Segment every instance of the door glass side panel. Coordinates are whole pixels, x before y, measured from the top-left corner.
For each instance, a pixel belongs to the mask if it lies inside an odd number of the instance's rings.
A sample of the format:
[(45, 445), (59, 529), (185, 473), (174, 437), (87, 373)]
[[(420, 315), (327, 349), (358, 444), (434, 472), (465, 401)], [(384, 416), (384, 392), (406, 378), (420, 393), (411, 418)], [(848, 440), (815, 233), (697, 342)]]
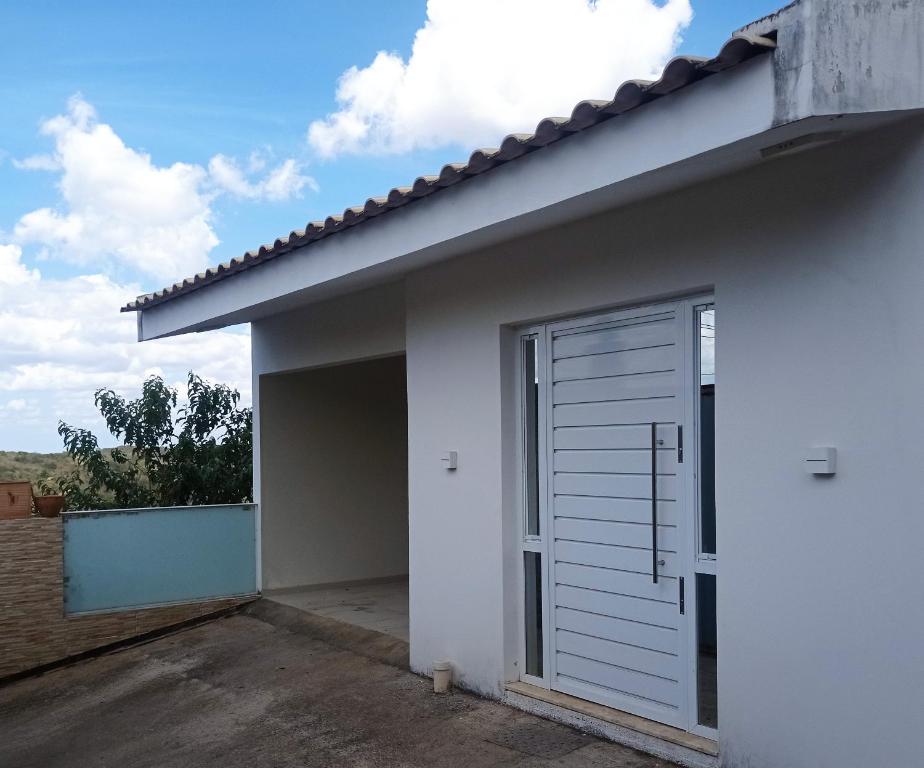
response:
[(539, 477), (538, 465), (539, 461), (538, 445), (539, 427), (539, 410), (538, 341), (536, 337), (523, 338), (522, 360), (524, 447), (524, 467), (525, 535), (531, 537), (540, 536)]
[(718, 728), (717, 693), (716, 585), (716, 576), (701, 573), (696, 575), (697, 611), (697, 679), (698, 723), (713, 728)]
[(524, 552), (525, 615), (525, 672), (530, 675), (541, 678), (543, 674), (542, 600), (542, 566), (540, 552)]
[(715, 463), (715, 350), (716, 332), (714, 304), (697, 308), (697, 320), (699, 360), (698, 384), (699, 416), (699, 529), (700, 553), (716, 556)]
[[(716, 317), (714, 304), (696, 307), (697, 358), (696, 363), (697, 376), (698, 426), (697, 488), (699, 559), (716, 561), (715, 445), (715, 387)], [(718, 728), (717, 693), (717, 645), (716, 574), (697, 573), (695, 577), (696, 599), (696, 649), (697, 722), (705, 727)]]

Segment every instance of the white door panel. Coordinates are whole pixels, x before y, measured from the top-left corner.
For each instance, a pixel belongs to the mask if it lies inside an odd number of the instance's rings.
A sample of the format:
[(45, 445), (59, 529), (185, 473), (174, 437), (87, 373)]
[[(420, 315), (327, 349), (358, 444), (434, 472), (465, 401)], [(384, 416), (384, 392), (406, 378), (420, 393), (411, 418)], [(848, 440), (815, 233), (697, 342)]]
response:
[(617, 377), (673, 370), (674, 348), (661, 346), (644, 349), (639, 349), (562, 359), (554, 361), (553, 372), (556, 382), (597, 377)]
[(619, 383), (619, 394), (622, 399), (632, 399), (671, 396), (676, 390), (676, 377), (674, 371), (643, 373), (625, 377), (621, 381), (613, 382), (617, 377), (609, 377), (560, 381), (553, 386), (553, 398), (555, 404), (596, 402), (611, 400), (614, 394), (613, 383)]
[[(675, 725), (686, 725), (685, 618), (679, 611), (679, 578), (683, 572), (683, 466), (678, 460), (678, 426), (683, 422), (683, 340), (679, 304), (602, 315), (598, 324), (591, 319), (549, 326), (548, 349), (551, 386), (548, 396), (549, 438), (547, 442), (552, 526), (550, 585), (552, 688)], [(657, 559), (652, 556), (652, 448), (657, 455)], [(657, 423), (653, 447), (651, 422)], [(656, 559), (658, 580), (652, 578)]]
[[(566, 494), (590, 497), (617, 498), (643, 500), (650, 499), (651, 493), (650, 471), (648, 476), (637, 474), (622, 474), (579, 472), (555, 472), (554, 487), (556, 494)], [(659, 475), (657, 481), (658, 485), (657, 492), (658, 499), (664, 501), (674, 501), (678, 496), (678, 483), (676, 477)], [(648, 505), (650, 512), (650, 501)]]
[[(558, 606), (595, 613), (600, 615), (648, 624), (673, 630), (675, 624), (676, 605), (658, 600), (647, 600), (643, 598), (558, 584), (556, 588), (556, 601)], [(667, 597), (667, 592), (676, 590), (676, 585), (665, 582), (661, 597)]]
[(619, 327), (599, 327), (576, 333), (560, 335), (557, 341), (554, 352), (555, 359), (560, 359), (585, 355), (598, 354), (669, 345), (673, 344), (672, 329), (664, 323), (656, 320), (644, 323)]
[(639, 424), (649, 425), (652, 421), (662, 424), (676, 423), (679, 415), (675, 396), (667, 397), (587, 403), (569, 403), (554, 406), (554, 427), (585, 426), (617, 426)]
[[(557, 540), (593, 543), (650, 550), (651, 542), (651, 534), (650, 525), (627, 523), (593, 519), (571, 518), (556, 518), (554, 533)], [(658, 536), (658, 550), (662, 553), (676, 553), (680, 547), (675, 527), (659, 525)]]
[(627, 699), (638, 698), (652, 705), (664, 706), (665, 711), (678, 711), (683, 700), (677, 682), (651, 675), (632, 669), (627, 669), (596, 660), (561, 652), (558, 658), (558, 674), (564, 677), (592, 684), (601, 689), (601, 695), (606, 694), (614, 698)]
[[(619, 450), (628, 449), (650, 451), (650, 425), (639, 424), (599, 427), (561, 427), (554, 430), (555, 449), (604, 449)], [(658, 425), (657, 432), (660, 450), (677, 449), (677, 433), (675, 425)]]
[(644, 574), (582, 564), (576, 564), (559, 561), (556, 566), (556, 579), (559, 584), (580, 587), (613, 593), (634, 595), (642, 599), (657, 600), (663, 599), (663, 591), (659, 584), (654, 584), (649, 574)]
[(571, 609), (559, 606), (555, 613), (556, 628), (569, 630), (597, 637), (618, 638), (620, 642), (666, 654), (679, 655), (681, 647), (678, 631), (674, 630)]
[[(617, 453), (613, 451), (588, 449), (584, 450), (572, 450), (558, 449), (554, 456), (554, 470), (558, 472), (582, 472), (605, 473), (617, 472), (638, 475), (649, 475), (651, 466), (650, 449), (642, 450), (625, 449)], [(658, 463), (658, 475), (675, 475), (677, 470), (676, 452), (672, 450), (659, 448)]]
[[(554, 503), (554, 513), (556, 517), (566, 517), (632, 523), (643, 525), (651, 525), (651, 503), (649, 499), (639, 499), (571, 496), (557, 494)], [(658, 520), (660, 525), (677, 525), (679, 521), (676, 503), (670, 501), (658, 500)]]
[[(644, 574), (651, 580), (652, 574), (652, 556), (649, 548), (616, 548), (609, 545), (561, 540), (557, 540), (554, 545), (556, 561), (578, 564), (586, 564), (604, 568), (611, 568)], [(660, 550), (659, 557), (663, 562), (659, 567), (658, 594), (666, 598), (671, 597), (667, 587), (660, 582), (666, 581), (665, 577), (677, 577), (681, 575), (681, 563), (677, 554)]]
[(617, 666), (668, 679), (676, 684), (682, 673), (679, 658), (675, 655), (588, 635), (583, 633), (576, 633), (559, 628), (557, 635), (557, 646), (559, 651), (603, 662)]

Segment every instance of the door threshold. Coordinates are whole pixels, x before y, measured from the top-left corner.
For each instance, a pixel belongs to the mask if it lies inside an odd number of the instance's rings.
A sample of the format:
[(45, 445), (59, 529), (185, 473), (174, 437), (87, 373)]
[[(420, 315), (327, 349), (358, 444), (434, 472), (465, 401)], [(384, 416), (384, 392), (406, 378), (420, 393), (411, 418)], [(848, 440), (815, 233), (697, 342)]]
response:
[(717, 768), (718, 744), (713, 740), (644, 718), (555, 691), (521, 682), (507, 683), (504, 699), (506, 703), (519, 709), (584, 730), (632, 748), (652, 754), (690, 768)]

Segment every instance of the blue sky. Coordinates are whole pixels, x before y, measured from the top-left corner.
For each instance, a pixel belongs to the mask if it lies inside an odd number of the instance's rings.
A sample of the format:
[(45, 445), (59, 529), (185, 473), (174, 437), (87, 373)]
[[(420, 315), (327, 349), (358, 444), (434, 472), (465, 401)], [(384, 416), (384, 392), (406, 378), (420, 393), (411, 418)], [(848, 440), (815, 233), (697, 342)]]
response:
[[(41, 2), (0, 4), (0, 115), (0, 270), (5, 270), (7, 299), (0, 307), (0, 450), (58, 450), (57, 419), (97, 427), (91, 399), (96, 386), (113, 386), (130, 394), (146, 373), (157, 372), (178, 383), (187, 367), (234, 383), (249, 397), (249, 340), (245, 328), (137, 351), (117, 302), (234, 255), (468, 155), (472, 143), (496, 144), (505, 132), (532, 128), (536, 120), (582, 98), (603, 98), (614, 81), (652, 74), (672, 52), (712, 55), (735, 28), (776, 9), (780, 3), (754, 0), (692, 0), (692, 21), (685, 0), (670, 0), (668, 10), (654, 0), (598, 0), (599, 18), (590, 22), (584, 0), (496, 0), (479, 9), (487, 0), (435, 0), (431, 5), (431, 32), (414, 47), (415, 35), (429, 19), (425, 0), (329, 2)], [(492, 95), (490, 84), (521, 61), (536, 61), (537, 78), (511, 74)], [(156, 243), (145, 251), (130, 251), (107, 232), (135, 233)], [(540, 63), (555, 57), (577, 62), (546, 73)], [(351, 66), (360, 70), (339, 96), (338, 80)], [(432, 95), (420, 72), (439, 79), (439, 100)], [(511, 93), (512, 102), (489, 110), (490, 100)], [(146, 220), (148, 208), (157, 208), (156, 220)], [(111, 180), (130, 178), (123, 190)], [(38, 306), (58, 304), (56, 313)]]

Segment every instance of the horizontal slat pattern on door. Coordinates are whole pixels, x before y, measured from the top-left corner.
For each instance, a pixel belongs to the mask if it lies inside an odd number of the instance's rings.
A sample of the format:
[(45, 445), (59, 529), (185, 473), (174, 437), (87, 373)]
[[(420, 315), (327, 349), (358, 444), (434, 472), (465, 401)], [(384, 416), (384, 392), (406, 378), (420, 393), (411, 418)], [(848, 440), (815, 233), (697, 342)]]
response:
[[(578, 517), (586, 519), (633, 523), (651, 525), (651, 500), (613, 498), (568, 496), (559, 494), (554, 499), (554, 515), (561, 517)], [(676, 503), (662, 500), (658, 504), (658, 520), (661, 525), (678, 525)]]
[(557, 633), (557, 646), (559, 650), (567, 653), (665, 678), (675, 682), (679, 680), (680, 670), (677, 656), (587, 635), (559, 629)]
[(674, 348), (669, 346), (594, 355), (557, 360), (553, 364), (553, 377), (555, 382), (569, 380), (616, 376), (674, 370)]
[[(557, 676), (599, 689), (601, 703), (642, 701), (674, 709), (681, 703), (678, 616), (679, 551), (677, 428), (681, 415), (677, 317), (673, 310), (654, 312), (635, 311), (624, 318), (610, 316), (600, 325), (565, 330), (552, 336), (552, 425), (555, 659)], [(651, 422), (657, 422), (658, 496), (658, 534), (659, 584), (652, 583)]]
[[(561, 540), (555, 542), (555, 556), (557, 561), (611, 568), (645, 574), (651, 579), (652, 561), (650, 549), (642, 549), (615, 547), (610, 545)], [(678, 557), (675, 553), (660, 551), (659, 556), (665, 563), (659, 567), (659, 575), (667, 577), (676, 577), (680, 575)]]
[[(651, 499), (651, 475), (630, 474), (557, 472), (554, 479), (554, 493), (596, 497), (608, 497), (634, 499)], [(678, 484), (676, 476), (663, 476), (659, 475), (657, 479), (657, 499), (671, 501), (677, 500)]]
[(558, 584), (636, 596), (640, 598), (663, 601), (667, 599), (673, 605), (676, 587), (666, 590), (662, 585), (653, 583), (650, 575), (624, 571), (594, 566), (573, 564), (559, 561), (556, 566), (556, 580)]
[[(601, 473), (616, 472), (649, 475), (651, 467), (651, 450), (624, 450), (620, 451), (587, 449), (589, 450), (556, 450), (554, 457), (554, 470), (562, 472), (594, 472)], [(676, 451), (669, 449), (659, 448), (658, 453), (657, 467), (659, 475), (671, 475), (677, 472)]]
[[(554, 449), (609, 449), (616, 450), (629, 449), (649, 451), (651, 439), (650, 425), (621, 425), (602, 427), (561, 427), (554, 430)], [(656, 431), (660, 449), (677, 449), (677, 431), (675, 425), (659, 425)]]
[[(564, 607), (666, 628), (673, 628), (676, 623), (676, 607), (670, 603), (643, 599), (637, 597), (561, 585), (556, 586), (557, 605)], [(674, 592), (676, 586), (665, 583), (665, 587)]]
[(619, 377), (610, 377), (561, 381), (553, 385), (553, 403), (558, 404), (606, 401), (616, 399), (632, 399), (670, 396), (676, 392), (676, 375), (674, 371), (644, 373)]
[(675, 423), (678, 417), (676, 399), (672, 397), (646, 399), (624, 400), (605, 402), (569, 404), (562, 404), (554, 407), (553, 421), (555, 427), (577, 426), (604, 426), (659, 423)]
[[(555, 518), (555, 538), (563, 540), (603, 544), (621, 547), (632, 547), (646, 550), (650, 553), (652, 538), (651, 525), (646, 525), (574, 518)], [(676, 552), (679, 544), (675, 528), (659, 525), (658, 546), (659, 552)]]
[(570, 336), (582, 334), (599, 332), (613, 328), (623, 328), (636, 325), (652, 323), (673, 318), (675, 310), (671, 307), (660, 312), (655, 312), (650, 309), (641, 309), (634, 311), (621, 313), (619, 318), (585, 318), (579, 323), (569, 324), (567, 328), (560, 328), (554, 332), (556, 340), (564, 339)]
[(609, 689), (616, 693), (623, 693), (676, 708), (679, 704), (679, 687), (677, 682), (566, 653), (559, 652), (558, 665), (558, 674), (573, 679), (586, 682)]
[(653, 626), (567, 608), (559, 607), (555, 613), (556, 627), (602, 638), (616, 638), (620, 642), (669, 654), (679, 654), (679, 633), (674, 629)]
[(554, 349), (555, 359), (615, 352), (669, 345), (674, 344), (673, 329), (670, 323), (661, 322), (655, 321), (607, 328), (557, 337)]

